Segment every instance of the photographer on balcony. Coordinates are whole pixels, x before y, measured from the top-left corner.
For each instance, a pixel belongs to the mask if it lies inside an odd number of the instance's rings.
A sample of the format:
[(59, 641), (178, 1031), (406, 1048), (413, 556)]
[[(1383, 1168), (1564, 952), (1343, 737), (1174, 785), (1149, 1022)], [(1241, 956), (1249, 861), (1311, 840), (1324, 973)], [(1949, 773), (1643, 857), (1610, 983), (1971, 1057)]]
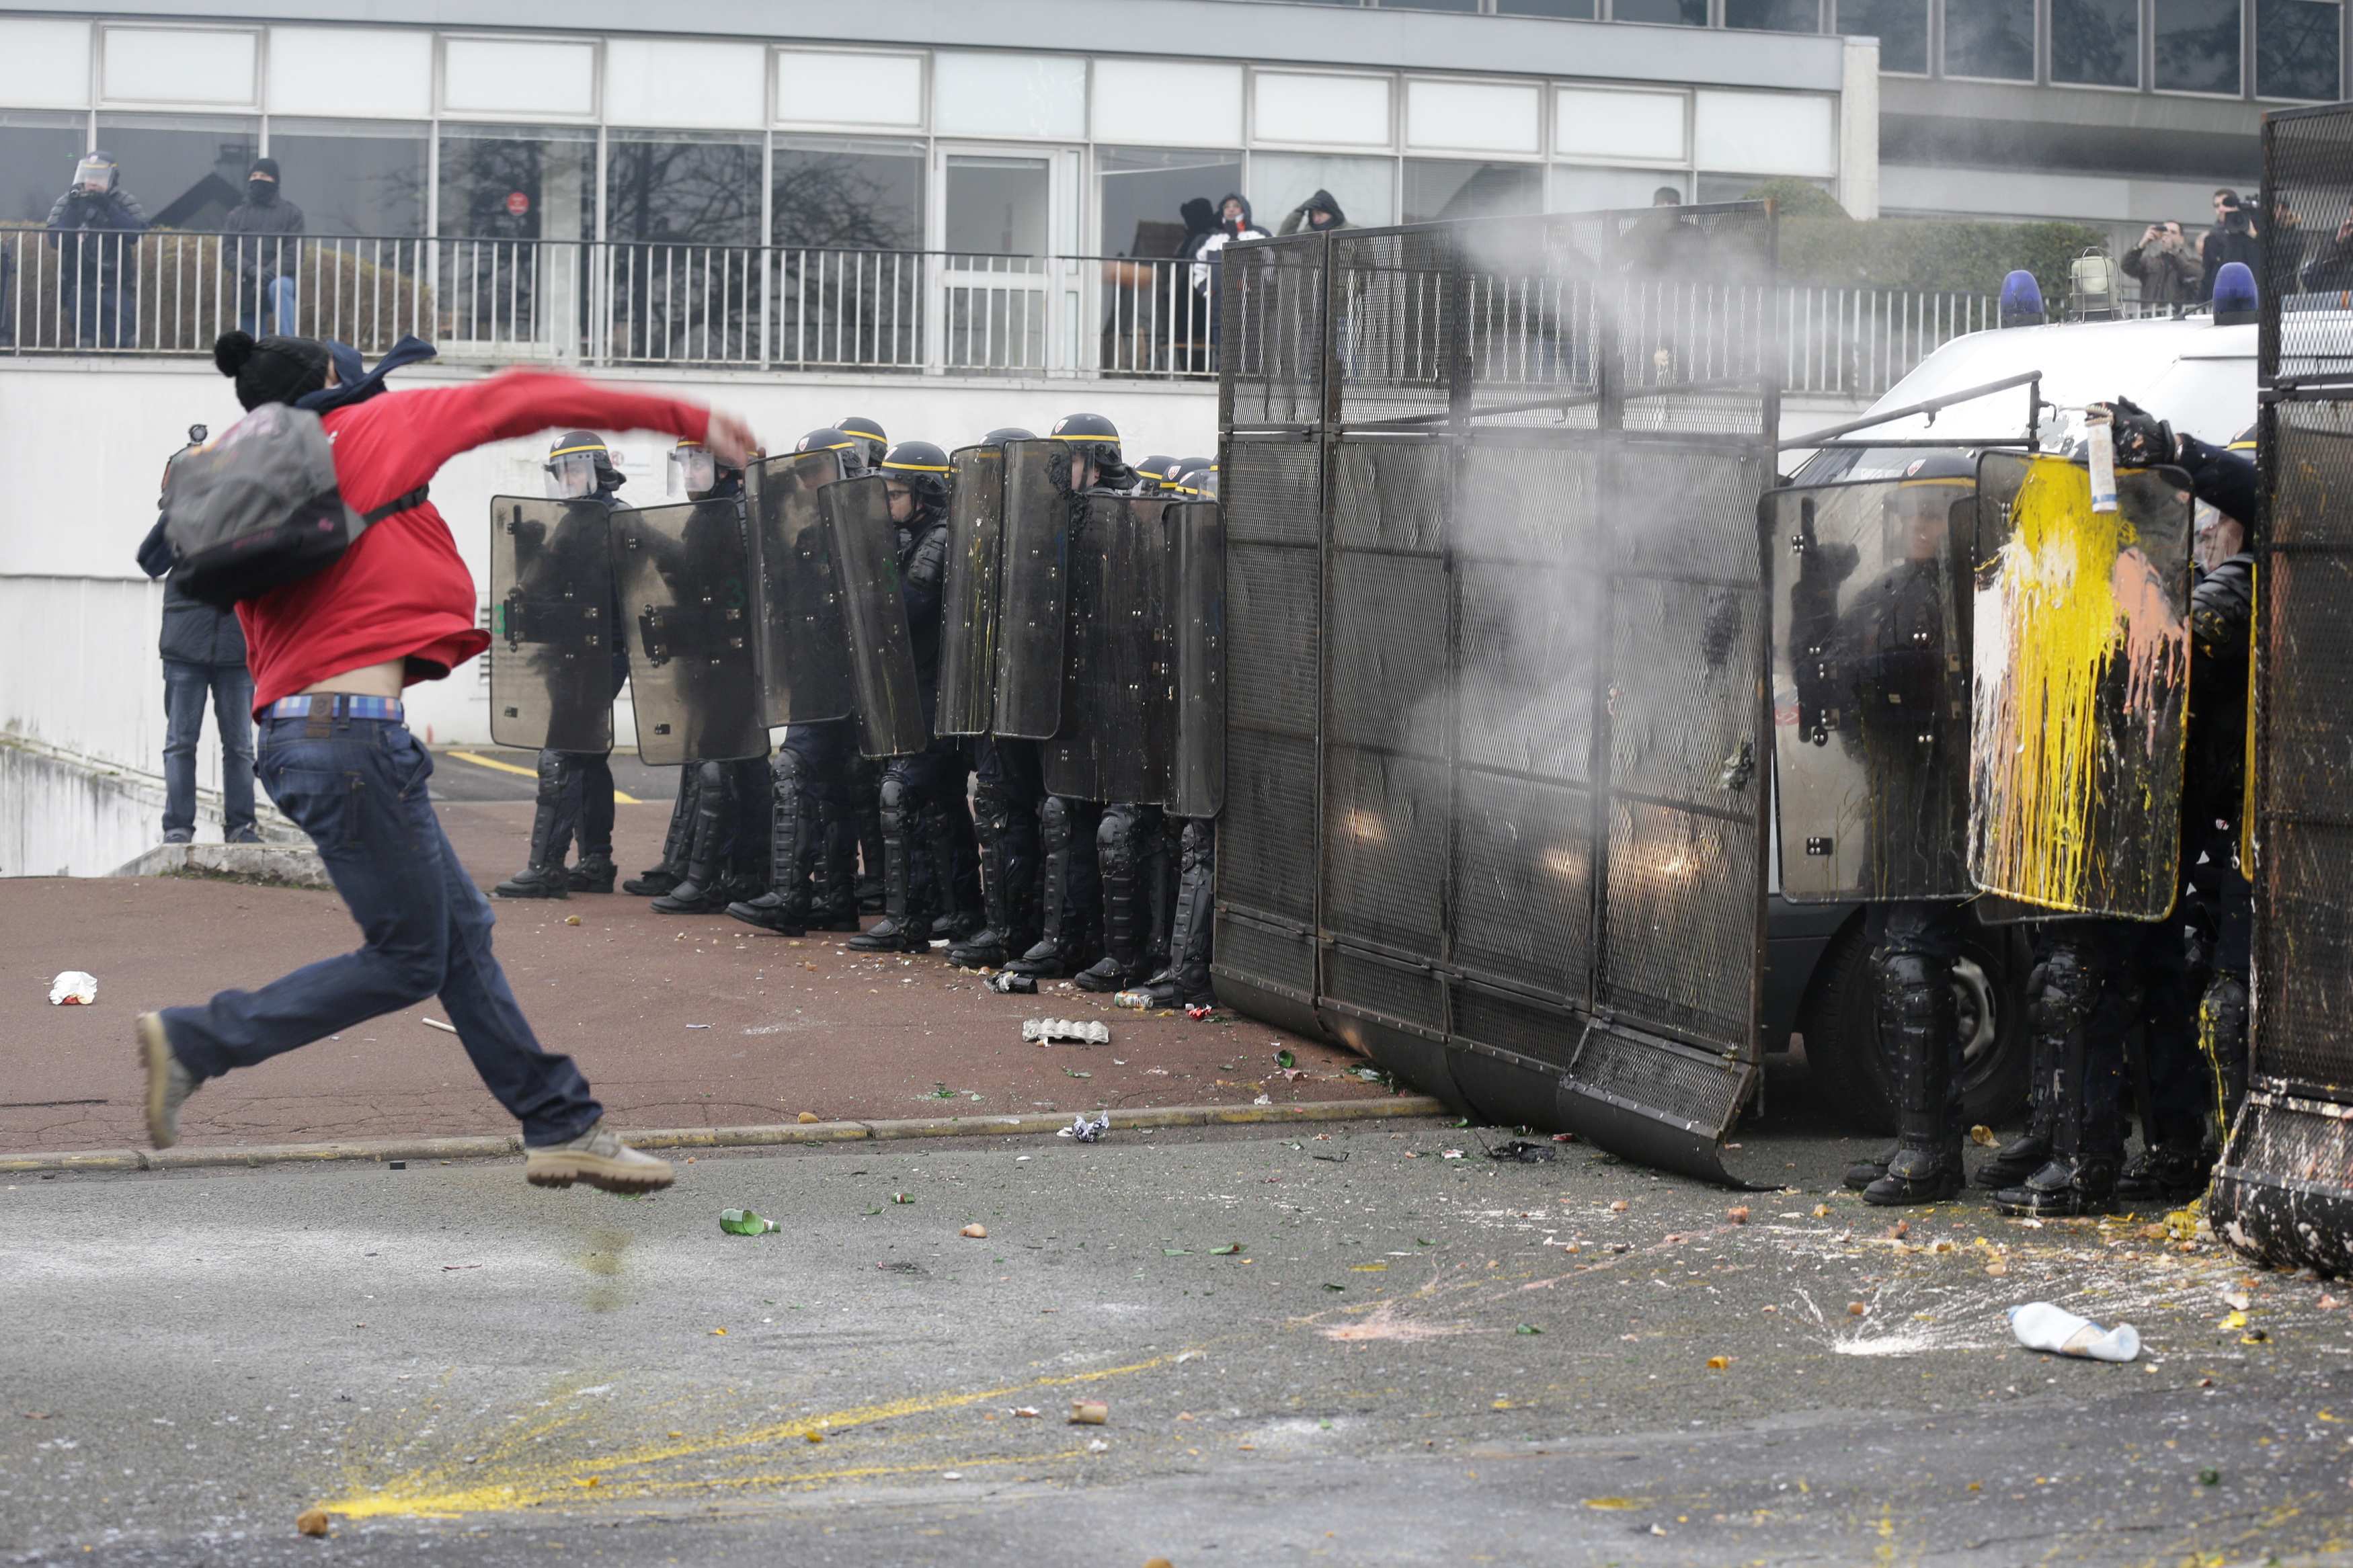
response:
[(135, 347), (137, 333), (135, 273), (137, 237), (150, 226), (141, 204), (121, 186), (119, 165), (109, 153), (93, 150), (79, 161), (71, 187), (53, 204), (46, 226), (60, 254), (58, 347)]
[[(222, 265), (236, 274), (238, 328), (254, 336), (297, 334), (296, 283), (305, 217), (301, 208), (280, 195), (280, 167), (275, 158), (257, 157), (249, 168), (245, 197), (223, 220), (224, 230), (236, 238), (223, 240)], [(271, 312), (268, 325), (257, 324), (265, 301)]]

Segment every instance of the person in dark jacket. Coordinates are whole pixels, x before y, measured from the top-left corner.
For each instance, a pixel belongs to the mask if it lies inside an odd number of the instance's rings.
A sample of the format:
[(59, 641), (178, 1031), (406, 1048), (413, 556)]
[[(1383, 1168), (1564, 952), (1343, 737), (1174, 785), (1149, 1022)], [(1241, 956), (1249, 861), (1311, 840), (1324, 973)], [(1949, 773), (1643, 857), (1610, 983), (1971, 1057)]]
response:
[(2140, 282), (2142, 303), (2164, 308), (2189, 304), (2200, 282), (2200, 260), (2191, 252), (2178, 220), (2148, 225), (2137, 246), (2124, 256), (2119, 264), (2124, 273)]
[[(251, 714), (253, 689), (243, 633), (233, 610), (216, 607), (188, 596), (181, 588), (160, 511), (157, 521), (137, 551), (138, 563), (150, 577), (164, 577), (165, 594), (160, 645), (165, 681), (165, 711), (164, 843), (193, 842), (196, 791), (196, 757), (207, 697), (213, 704), (221, 747), (225, 841), (234, 844), (261, 842), (256, 825), (254, 746)], [(202, 426), (191, 428), (189, 451), (202, 444), (206, 434)]]
[(1302, 231), (1326, 232), (1350, 227), (1345, 213), (1328, 190), (1320, 188), (1283, 217), (1278, 234), (1287, 237)]
[(119, 347), (136, 343), (135, 289), (126, 286), (125, 268), (136, 267), (137, 236), (150, 226), (141, 204), (121, 186), (119, 165), (109, 153), (94, 150), (79, 161), (71, 187), (53, 204), (46, 226), (60, 253), (58, 347)]
[[(226, 232), (241, 237), (223, 245), (223, 266), (236, 274), (238, 324), (247, 332), (290, 335), (297, 331), (296, 285), (305, 219), (301, 208), (281, 195), (279, 163), (270, 157), (255, 158), (248, 173), (245, 199), (228, 212), (222, 223)], [(273, 324), (264, 328), (256, 324), (266, 301)]]
[(2234, 193), (2218, 190), (2214, 200), (2217, 226), (2205, 236), (2200, 246), (2201, 275), (2200, 302), (2211, 301), (2221, 268), (2233, 261), (2243, 263), (2258, 278), (2263, 274), (2259, 237), (2250, 211)]
[(2347, 215), (2329, 239), (2323, 243), (2301, 267), (2298, 277), (2299, 287), (2306, 292), (2324, 293), (2353, 289), (2353, 207), (2349, 207)]

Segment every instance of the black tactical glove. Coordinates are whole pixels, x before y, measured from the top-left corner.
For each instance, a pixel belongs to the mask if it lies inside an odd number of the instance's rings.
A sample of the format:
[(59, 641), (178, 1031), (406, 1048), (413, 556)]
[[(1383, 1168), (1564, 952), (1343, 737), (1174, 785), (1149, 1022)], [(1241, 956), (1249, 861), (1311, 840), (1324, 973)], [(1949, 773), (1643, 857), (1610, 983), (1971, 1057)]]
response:
[(2115, 456), (2120, 467), (2146, 468), (2175, 461), (2179, 444), (2171, 426), (2125, 397), (2117, 397), (2105, 405), (2111, 416)]

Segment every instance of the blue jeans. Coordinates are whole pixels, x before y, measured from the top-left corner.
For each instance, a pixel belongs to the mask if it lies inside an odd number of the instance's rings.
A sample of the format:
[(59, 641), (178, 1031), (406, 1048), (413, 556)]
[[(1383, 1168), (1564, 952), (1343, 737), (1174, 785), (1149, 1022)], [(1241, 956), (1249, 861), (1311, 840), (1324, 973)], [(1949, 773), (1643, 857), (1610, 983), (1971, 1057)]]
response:
[(253, 681), (246, 666), (213, 666), (167, 658), (164, 660), (167, 731), (163, 759), (166, 797), (163, 826), (166, 842), (192, 838), (195, 825), (196, 758), (207, 696), (212, 701), (223, 754), (224, 837), (232, 843), (256, 833), (254, 749), (251, 718)]
[(237, 292), (240, 302), (238, 322), (240, 329), (253, 335), (262, 335), (257, 328), (259, 296), (266, 294), (274, 323), (269, 331), (278, 335), (293, 335), (296, 331), (297, 315), (295, 281), (290, 277), (281, 276), (270, 280), (265, 289), (258, 290), (240, 286)]
[(576, 1138), (601, 1118), (602, 1109), (569, 1057), (546, 1051), (538, 1044), (492, 952), (491, 905), (460, 868), (429, 802), (430, 755), (398, 721), (336, 718), (318, 734), (308, 718), (271, 720), (264, 727), (258, 771), (271, 797), (310, 837), (365, 940), (358, 951), (307, 965), (255, 992), (225, 991), (203, 1006), (167, 1009), (163, 1016), (167, 1037), (179, 1059), (198, 1080), (246, 1067), (437, 995), (487, 1088), (522, 1124), (526, 1143), (539, 1146)]

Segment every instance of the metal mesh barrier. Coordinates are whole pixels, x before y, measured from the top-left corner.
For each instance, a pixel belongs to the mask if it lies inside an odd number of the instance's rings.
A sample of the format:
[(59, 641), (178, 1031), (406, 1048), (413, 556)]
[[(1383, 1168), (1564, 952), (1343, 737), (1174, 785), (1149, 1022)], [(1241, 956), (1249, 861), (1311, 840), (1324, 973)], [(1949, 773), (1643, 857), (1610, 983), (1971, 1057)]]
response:
[(2286, 247), (2267, 223), (2258, 371), (2265, 394), (2259, 440), (2264, 510), (2256, 542), (2253, 828), (2254, 940), (2250, 1094), (2232, 1131), (2208, 1203), (2215, 1228), (2242, 1252), (2278, 1268), (2353, 1271), (2353, 1041), (2342, 1024), (2353, 997), (2353, 321), (2341, 290), (2316, 299), (2318, 284), (2353, 286), (2326, 270), (2348, 248), (2331, 240), (2353, 197), (2353, 109), (2340, 107), (2267, 117), (2263, 213), (2295, 212), (2308, 243)]
[[(1229, 765), (1219, 860), (1218, 984), (1235, 1005), (1295, 1018), (1303, 1000), (1324, 1027), (1443, 1096), (1497, 1121), (1575, 1129), (1614, 1149), (1722, 1178), (1716, 1149), (1753, 1083), (1762, 943), (1767, 631), (1757, 515), (1778, 417), (1769, 215), (1756, 205), (1364, 229), (1228, 248), (1220, 308), (1257, 349), (1224, 370)], [(1272, 315), (1292, 277), (1322, 287), (1313, 321)], [(1315, 365), (1282, 358), (1307, 342), (1322, 345)]]

